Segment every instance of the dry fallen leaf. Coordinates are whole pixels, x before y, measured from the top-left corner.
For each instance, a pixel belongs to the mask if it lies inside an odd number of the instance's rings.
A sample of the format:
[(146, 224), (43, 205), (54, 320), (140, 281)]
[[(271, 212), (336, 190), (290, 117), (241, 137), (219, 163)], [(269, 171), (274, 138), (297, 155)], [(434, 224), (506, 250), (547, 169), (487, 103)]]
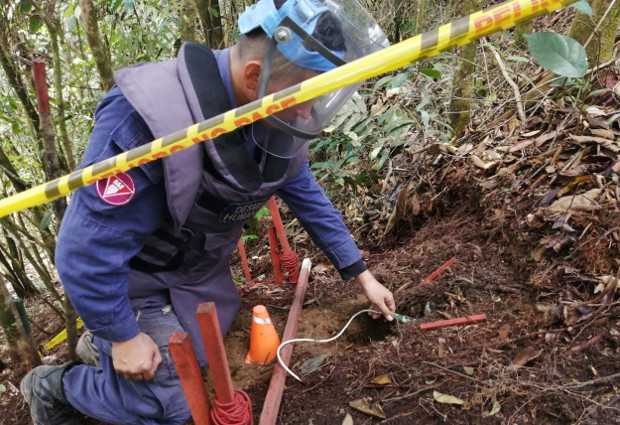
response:
[(389, 385), (393, 383), (389, 374), (384, 374), (376, 377), (372, 380), (372, 384), (381, 385)]
[(509, 151), (510, 153), (514, 153), (525, 149), (531, 145), (537, 140), (533, 139), (528, 139), (530, 140), (525, 140), (518, 143), (510, 147)]
[(322, 367), (326, 359), (329, 358), (330, 354), (324, 353), (306, 360), (302, 364), (299, 369), (300, 376), (305, 376), (310, 374), (316, 371)]
[(502, 340), (507, 340), (510, 332), (510, 327), (508, 324), (504, 324), (499, 330), (499, 338)]
[(606, 116), (607, 112), (596, 106), (590, 106), (586, 108), (586, 110), (587, 114), (594, 117)]
[(616, 288), (620, 290), (620, 279), (616, 278), (615, 276), (609, 275), (604, 275), (602, 276), (598, 276), (597, 279), (600, 282), (595, 289), (595, 294), (601, 292), (606, 288), (609, 286), (613, 286), (615, 284)]
[(559, 133), (559, 131), (550, 131), (552, 132), (547, 132), (538, 137), (535, 141), (537, 147), (540, 147), (548, 141), (553, 139), (557, 137)]
[(615, 140), (616, 135), (613, 130), (605, 129), (590, 129), (590, 131), (594, 136), (601, 137), (605, 139)]
[(501, 408), (501, 404), (497, 401), (495, 400), (491, 409), (489, 412), (483, 412), (482, 415), (484, 417), (488, 417), (493, 416), (500, 412)]
[(358, 399), (350, 402), (349, 405), (350, 407), (368, 415), (384, 419), (386, 418), (385, 414), (382, 407), (377, 403), (370, 403), (369, 399), (363, 398), (365, 399)]
[(471, 152), (474, 148), (474, 145), (472, 144), (464, 144), (457, 149), (456, 154), (458, 156), (464, 156)]
[(465, 405), (465, 401), (457, 397), (447, 394), (442, 393), (437, 391), (433, 391), (433, 396), (434, 400), (440, 403), (445, 404), (461, 405)]
[(466, 366), (463, 367), (465, 373), (470, 376), (473, 376), (474, 374), (474, 368)]
[(584, 136), (570, 135), (571, 139), (579, 143), (596, 143), (613, 152), (620, 152), (620, 145), (617, 141), (604, 138), (600, 137), (590, 136)]
[(314, 274), (323, 274), (329, 271), (329, 266), (323, 263), (320, 263), (311, 269)]
[(353, 419), (351, 415), (347, 413), (347, 414), (344, 419), (342, 423), (342, 425), (354, 425)]
[(596, 202), (602, 193), (601, 189), (591, 189), (591, 190), (580, 195), (568, 196), (563, 197), (555, 201), (552, 205), (548, 207), (548, 210), (553, 213), (565, 213), (570, 210), (585, 211), (592, 211), (600, 209), (600, 205)]
[(541, 355), (543, 351), (542, 349), (538, 349), (534, 347), (529, 347), (517, 354), (513, 360), (510, 367), (512, 370), (516, 370), (524, 366), (528, 363), (537, 358)]
[(473, 164), (477, 167), (482, 169), (486, 171), (493, 167), (499, 163), (497, 161), (489, 162), (485, 162), (477, 156), (475, 155), (471, 155), (470, 158)]
[(524, 138), (529, 138), (537, 135), (542, 131), (540, 130), (533, 130), (535, 131), (526, 132), (528, 133), (523, 133), (521, 136)]

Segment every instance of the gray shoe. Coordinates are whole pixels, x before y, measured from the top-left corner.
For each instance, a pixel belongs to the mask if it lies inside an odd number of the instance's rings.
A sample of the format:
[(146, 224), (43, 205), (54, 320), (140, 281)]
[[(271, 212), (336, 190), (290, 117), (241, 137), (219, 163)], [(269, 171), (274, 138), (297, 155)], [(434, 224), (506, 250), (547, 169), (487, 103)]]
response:
[(74, 409), (70, 405), (66, 399), (63, 388), (62, 379), (65, 372), (72, 364), (66, 364), (59, 366), (39, 366), (30, 371), (22, 380), (20, 386), (20, 390), (30, 408), (30, 412), (34, 425), (80, 425), (81, 421), (81, 415)]
[(89, 331), (85, 331), (80, 337), (77, 343), (76, 348), (76, 354), (80, 359), (84, 363), (88, 365), (98, 367), (99, 365), (99, 353), (97, 348), (94, 343), (94, 335)]

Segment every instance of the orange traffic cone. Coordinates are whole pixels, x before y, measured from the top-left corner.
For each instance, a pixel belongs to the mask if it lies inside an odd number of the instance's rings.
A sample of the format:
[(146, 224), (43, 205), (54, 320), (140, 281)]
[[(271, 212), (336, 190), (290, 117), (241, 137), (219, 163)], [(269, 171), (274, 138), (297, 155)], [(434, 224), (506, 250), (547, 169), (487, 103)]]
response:
[(262, 305), (258, 305), (253, 308), (253, 313), (250, 336), (250, 348), (245, 360), (246, 363), (265, 365), (270, 363), (275, 359), (277, 349), (280, 344), (280, 339), (267, 311), (266, 307)]

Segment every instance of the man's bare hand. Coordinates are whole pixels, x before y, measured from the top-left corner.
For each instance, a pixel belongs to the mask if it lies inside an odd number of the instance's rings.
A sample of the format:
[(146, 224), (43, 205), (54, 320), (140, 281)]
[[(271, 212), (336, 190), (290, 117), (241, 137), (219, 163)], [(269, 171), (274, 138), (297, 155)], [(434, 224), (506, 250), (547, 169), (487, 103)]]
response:
[[(375, 279), (370, 271), (367, 270), (357, 276), (356, 280), (361, 285), (366, 296), (376, 310), (382, 313), (385, 318), (389, 321), (393, 321), (393, 314), (396, 308), (394, 298), (392, 292)], [(380, 317), (380, 315), (373, 315), (374, 319)]]
[(156, 371), (162, 360), (158, 347), (149, 335), (144, 333), (140, 333), (132, 339), (125, 341), (112, 343), (112, 356), (114, 369), (122, 376), (127, 379), (136, 380), (152, 380)]

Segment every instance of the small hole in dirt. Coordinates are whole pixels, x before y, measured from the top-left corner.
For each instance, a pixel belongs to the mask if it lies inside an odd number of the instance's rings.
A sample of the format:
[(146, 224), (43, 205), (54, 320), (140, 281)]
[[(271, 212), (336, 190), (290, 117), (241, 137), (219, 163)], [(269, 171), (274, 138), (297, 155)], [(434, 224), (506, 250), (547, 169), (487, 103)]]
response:
[(380, 341), (386, 339), (388, 336), (397, 334), (397, 328), (393, 322), (389, 322), (382, 318), (374, 320), (370, 315), (362, 315), (357, 319), (357, 323), (350, 333), (347, 339), (353, 343), (360, 344), (368, 344), (374, 341)]

